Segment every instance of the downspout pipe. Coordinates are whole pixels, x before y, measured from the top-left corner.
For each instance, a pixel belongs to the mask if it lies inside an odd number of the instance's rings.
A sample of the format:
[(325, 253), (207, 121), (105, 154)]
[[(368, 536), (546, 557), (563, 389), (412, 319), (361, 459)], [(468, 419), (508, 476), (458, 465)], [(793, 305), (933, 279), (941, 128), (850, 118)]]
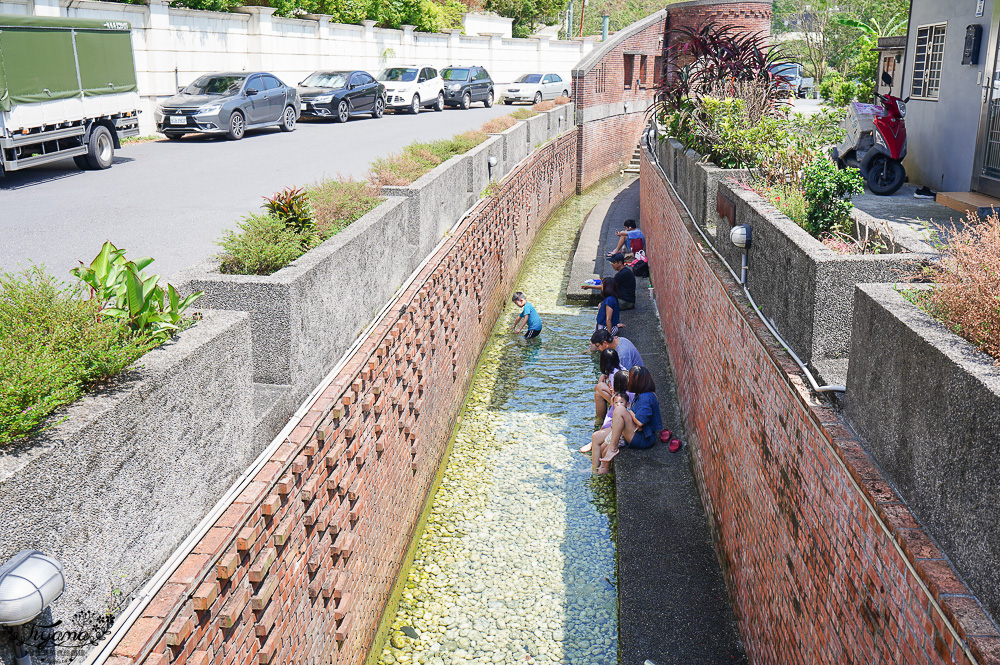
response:
[[(810, 370), (789, 345), (766, 317), (750, 293), (746, 285), (747, 255), (743, 253), (743, 278), (737, 276), (726, 260), (716, 249), (697, 223), (693, 223), (694, 227), (702, 238), (706, 246), (714, 253), (729, 272), (735, 281), (740, 284), (744, 293), (758, 317), (764, 324), (805, 375), (813, 391), (818, 393), (833, 392), (846, 393), (846, 387), (841, 385), (820, 385)], [(675, 197), (680, 203), (690, 218), (695, 219), (693, 215), (676, 190), (673, 184), (663, 171), (658, 161), (654, 158), (653, 162), (670, 187)], [(652, 141), (655, 133), (652, 126), (642, 135), (650, 152), (655, 156)]]

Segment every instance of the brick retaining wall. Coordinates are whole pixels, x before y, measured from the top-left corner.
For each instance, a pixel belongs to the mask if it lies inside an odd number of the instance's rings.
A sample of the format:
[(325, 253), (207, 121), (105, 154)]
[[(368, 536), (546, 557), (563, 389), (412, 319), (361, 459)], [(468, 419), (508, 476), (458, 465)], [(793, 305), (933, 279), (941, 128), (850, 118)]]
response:
[(868, 455), (842, 424), (830, 406), (810, 393), (799, 370), (752, 311), (735, 281), (695, 234), (693, 226), (645, 149), (641, 166), (641, 227), (645, 233), (655, 294), (700, 491), (750, 662), (780, 665), (830, 663), (1000, 663), (1000, 633)]
[(143, 663), (147, 665), (277, 663), (362, 663), (368, 654), (442, 458), (481, 349), (506, 301), (531, 243), (551, 212), (575, 191), (577, 131), (571, 131), (541, 148), (503, 182), (499, 194), (484, 200), (434, 255), (303, 417), (287, 439), (169, 579), (117, 647), (108, 664)]

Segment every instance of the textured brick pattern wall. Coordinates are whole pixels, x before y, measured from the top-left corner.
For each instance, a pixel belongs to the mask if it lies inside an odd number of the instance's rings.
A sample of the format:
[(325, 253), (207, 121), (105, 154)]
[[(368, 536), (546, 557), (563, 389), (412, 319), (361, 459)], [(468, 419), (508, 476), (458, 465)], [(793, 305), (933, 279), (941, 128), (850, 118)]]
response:
[(502, 184), (499, 194), (481, 202), (380, 320), (330, 386), (325, 389), (285, 441), (161, 589), (115, 651), (109, 663), (183, 664), (312, 663), (358, 664), (365, 660), (442, 457), (479, 353), (508, 297), (529, 246), (551, 211), (575, 191), (575, 130), (541, 148)]
[(695, 231), (645, 150), (641, 167), (641, 226), (646, 238), (655, 293), (701, 494), (749, 658), (754, 664), (935, 663), (1000, 663), (1000, 633), (860, 445), (841, 424), (832, 409), (808, 391), (796, 366), (754, 315), (737, 284), (705, 246), (695, 240)]
[[(692, 3), (676, 7), (667, 7), (670, 11), (669, 29), (695, 28), (710, 20), (723, 25), (738, 25), (748, 33), (769, 36), (772, 17), (772, 2), (726, 2)], [(669, 34), (667, 38), (669, 48)]]

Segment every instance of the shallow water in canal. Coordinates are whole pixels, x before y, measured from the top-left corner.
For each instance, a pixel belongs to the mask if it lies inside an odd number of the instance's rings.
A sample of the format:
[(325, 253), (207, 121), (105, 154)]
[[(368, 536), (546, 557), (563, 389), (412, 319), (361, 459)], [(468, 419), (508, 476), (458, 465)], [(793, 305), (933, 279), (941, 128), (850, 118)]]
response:
[(517, 286), (537, 309), (545, 326), (540, 337), (528, 342), (508, 332), (517, 309), (511, 302), (498, 322), (478, 364), (441, 485), (433, 501), (380, 663), (424, 663), (439, 665), (482, 663), (617, 663), (617, 592), (615, 586), (613, 488), (608, 478), (590, 479), (590, 459), (576, 451), (593, 432), (593, 385), (598, 372), (587, 349), (595, 318), (594, 308), (566, 305), (564, 293), (574, 242), (584, 216), (600, 199), (622, 183), (617, 177), (564, 204), (542, 231), (528, 257)]

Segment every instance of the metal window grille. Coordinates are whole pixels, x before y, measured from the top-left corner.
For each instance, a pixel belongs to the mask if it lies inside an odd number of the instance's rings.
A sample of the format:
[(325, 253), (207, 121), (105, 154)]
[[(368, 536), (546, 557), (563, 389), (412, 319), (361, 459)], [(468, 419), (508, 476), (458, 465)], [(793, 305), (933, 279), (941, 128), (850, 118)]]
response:
[(947, 24), (918, 26), (915, 48), (911, 89), (911, 98), (937, 100), (939, 96)]

